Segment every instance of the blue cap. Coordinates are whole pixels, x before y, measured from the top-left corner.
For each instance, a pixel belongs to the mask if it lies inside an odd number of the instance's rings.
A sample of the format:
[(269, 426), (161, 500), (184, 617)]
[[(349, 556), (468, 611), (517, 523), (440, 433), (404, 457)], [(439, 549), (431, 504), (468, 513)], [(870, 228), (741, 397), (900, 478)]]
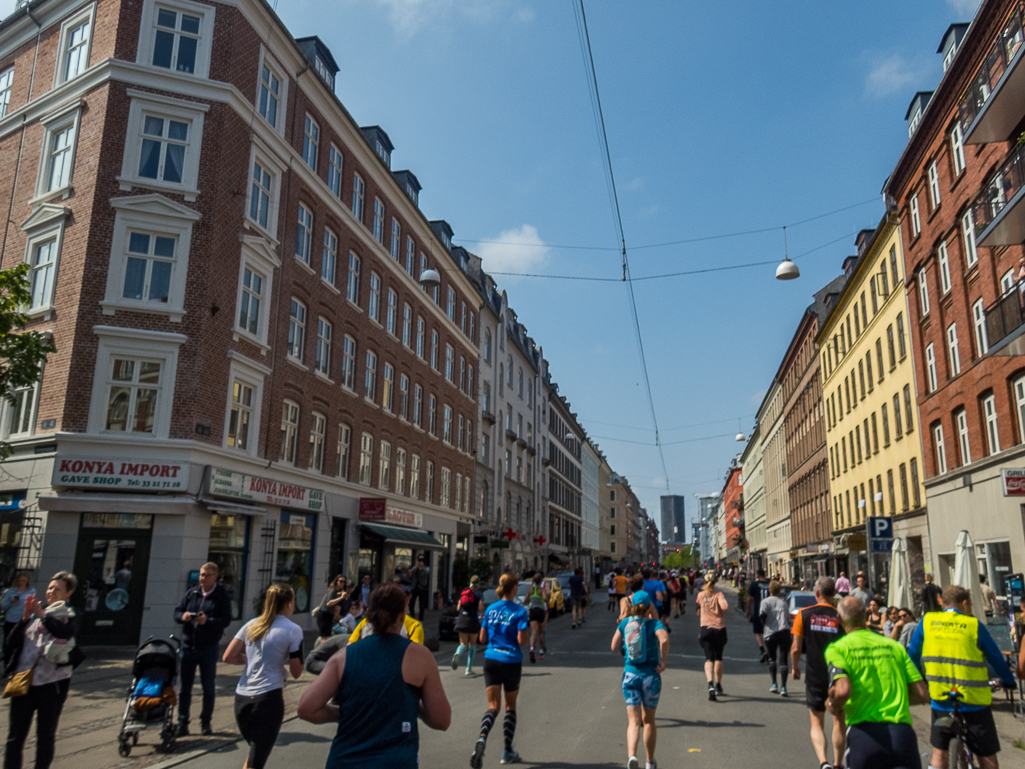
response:
[(632, 595), (632, 605), (647, 605), (651, 603), (651, 598), (647, 591), (643, 590), (639, 590)]

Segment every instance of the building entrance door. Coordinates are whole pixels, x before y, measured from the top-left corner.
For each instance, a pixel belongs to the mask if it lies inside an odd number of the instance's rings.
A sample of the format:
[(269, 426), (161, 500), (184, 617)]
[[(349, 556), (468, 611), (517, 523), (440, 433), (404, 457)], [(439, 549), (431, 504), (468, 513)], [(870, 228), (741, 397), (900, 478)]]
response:
[(82, 618), (80, 637), (82, 645), (138, 645), (144, 605), (151, 537), (152, 515), (84, 514), (79, 535), (74, 570), (81, 583), (72, 598), (72, 603)]

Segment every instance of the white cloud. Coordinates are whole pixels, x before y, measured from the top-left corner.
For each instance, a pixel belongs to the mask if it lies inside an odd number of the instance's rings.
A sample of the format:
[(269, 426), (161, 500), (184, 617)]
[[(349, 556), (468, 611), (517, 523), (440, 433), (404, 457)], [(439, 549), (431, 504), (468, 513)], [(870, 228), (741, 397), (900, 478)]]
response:
[(869, 96), (878, 97), (883, 97), (902, 92), (908, 92), (909, 100), (911, 95), (910, 91), (918, 87), (926, 81), (929, 65), (923, 62), (909, 62), (902, 56), (896, 53), (888, 56), (878, 56), (873, 59), (871, 68), (866, 81), (865, 93)]
[(479, 244), (478, 253), (481, 258), (484, 270), (488, 272), (528, 272), (539, 267), (546, 260), (550, 249), (539, 236), (537, 228), (529, 224), (523, 224), (520, 228), (503, 231), (497, 238), (489, 239), (493, 241)]
[(487, 23), (499, 16), (508, 16), (522, 23), (528, 23), (534, 20), (534, 13), (532, 9), (520, 6), (515, 0), (437, 0), (374, 0), (377, 4), (387, 10), (392, 24), (397, 32), (407, 37), (412, 37), (425, 28), (437, 26), (447, 21), (455, 12), (478, 23)]
[(980, 5), (980, 0), (948, 0), (948, 4), (958, 13), (961, 14), (963, 21), (968, 21), (973, 18)]

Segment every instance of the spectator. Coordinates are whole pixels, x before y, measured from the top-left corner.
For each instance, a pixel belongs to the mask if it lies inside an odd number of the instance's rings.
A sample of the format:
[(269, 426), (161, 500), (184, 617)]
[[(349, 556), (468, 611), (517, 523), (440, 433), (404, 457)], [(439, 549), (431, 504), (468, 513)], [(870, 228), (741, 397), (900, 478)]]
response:
[(319, 633), (318, 643), (331, 636), (333, 626), (340, 615), (344, 616), (348, 611), (351, 604), (349, 597), (352, 591), (347, 585), (346, 576), (338, 574), (331, 582), (315, 614), (315, 619)]
[(922, 613), (937, 612), (942, 611), (941, 604), (941, 590), (933, 584), (934, 578), (931, 573), (925, 573), (925, 584), (921, 591), (921, 601), (923, 606)]
[(837, 594), (845, 598), (851, 591), (851, 584), (848, 579), (845, 572), (841, 571), (839, 577), (836, 581), (836, 586)]
[(174, 620), (183, 626), (182, 633), (178, 736), (187, 736), (190, 717), (191, 694), (197, 666), (199, 668), (203, 699), (200, 718), (202, 735), (213, 734), (211, 722), (215, 702), (216, 670), (220, 639), (232, 618), (231, 598), (226, 588), (218, 582), (219, 570), (216, 564), (209, 562), (200, 567), (199, 585), (188, 590), (174, 611)]
[(895, 626), (899, 618), (899, 612), (898, 608), (894, 606), (890, 606), (886, 610), (885, 616), (886, 618), (883, 624), (883, 635), (888, 638), (892, 638), (892, 634)]
[(9, 688), (19, 674), (26, 673), (27, 684), (25, 693), (10, 697), (9, 726), (4, 765), (5, 769), (21, 769), (23, 747), (35, 715), (37, 721), (35, 766), (39, 769), (48, 769), (53, 759), (58, 723), (67, 694), (73, 669), (83, 657), (77, 646), (69, 652), (79, 628), (80, 620), (66, 603), (77, 587), (77, 578), (69, 572), (61, 571), (54, 575), (46, 590), (46, 611), (33, 595), (25, 598), (21, 618), (7, 639), (11, 644), (11, 664), (6, 673), (13, 676), (8, 683)]
[(345, 635), (347, 638), (353, 632), (360, 619), (363, 612), (362, 604), (358, 601), (351, 602), (346, 613), (339, 618), (332, 628), (332, 635)]
[(429, 598), (430, 586), (430, 567), (425, 565), (424, 555), (418, 555), (417, 560), (417, 565), (411, 572), (411, 600), (409, 606), (410, 615), (416, 613), (416, 606), (419, 602), (419, 611), (418, 620), (422, 622)]
[(363, 574), (362, 581), (360, 588), (360, 600), (363, 606), (367, 606), (369, 601), (369, 596), (372, 589), (372, 585), (371, 576), (368, 574)]
[(4, 627), (3, 631), (4, 641), (3, 661), (4, 671), (9, 667), (12, 647), (7, 640), (12, 630), (21, 620), (24, 613), (25, 600), (29, 596), (33, 596), (37, 593), (31, 585), (30, 572), (24, 570), (17, 572), (11, 587), (6, 590), (0, 600), (0, 610), (4, 615)]
[(864, 606), (868, 607), (874, 596), (872, 592), (868, 588), (868, 583), (867, 579), (863, 573), (859, 572), (856, 578), (856, 586), (850, 591), (850, 595), (859, 598), (862, 602)]
[(911, 609), (905, 608), (898, 609), (898, 618), (889, 637), (893, 640), (897, 640), (906, 650), (914, 632), (917, 627), (918, 623)]
[(347, 647), (329, 660), (317, 680), (304, 692), (298, 707), (298, 717), (313, 723), (338, 723), (338, 728), (327, 759), (326, 769), (340, 769), (344, 766), (417, 766), (419, 746), (418, 720), (422, 720), (430, 728), (446, 731), (451, 723), (451, 709), (440, 678), (437, 662), (429, 650), (402, 637), (407, 600), (399, 585), (379, 585), (372, 593), (368, 613), (369, 622), (381, 630), (358, 644)]
[(985, 614), (990, 617), (999, 614), (999, 605), (996, 594), (992, 587), (987, 584), (985, 575), (979, 574), (980, 588), (983, 599), (983, 606)]
[(883, 624), (885, 619), (885, 615), (881, 611), (878, 599), (873, 598), (868, 602), (867, 623), (868, 629), (879, 634), (883, 634)]

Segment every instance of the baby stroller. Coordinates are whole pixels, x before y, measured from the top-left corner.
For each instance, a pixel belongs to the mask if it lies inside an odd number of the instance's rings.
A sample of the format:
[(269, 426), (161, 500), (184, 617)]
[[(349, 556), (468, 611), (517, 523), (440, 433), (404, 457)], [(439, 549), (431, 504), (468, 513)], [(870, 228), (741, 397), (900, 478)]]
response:
[(180, 642), (172, 635), (170, 641), (149, 637), (141, 644), (136, 653), (132, 669), (133, 680), (128, 688), (122, 726), (118, 736), (118, 753), (123, 757), (129, 756), (132, 747), (138, 743), (140, 732), (146, 729), (159, 729), (161, 742), (158, 749), (166, 753), (173, 752), (175, 746), (176, 728), (174, 713), (177, 702)]

